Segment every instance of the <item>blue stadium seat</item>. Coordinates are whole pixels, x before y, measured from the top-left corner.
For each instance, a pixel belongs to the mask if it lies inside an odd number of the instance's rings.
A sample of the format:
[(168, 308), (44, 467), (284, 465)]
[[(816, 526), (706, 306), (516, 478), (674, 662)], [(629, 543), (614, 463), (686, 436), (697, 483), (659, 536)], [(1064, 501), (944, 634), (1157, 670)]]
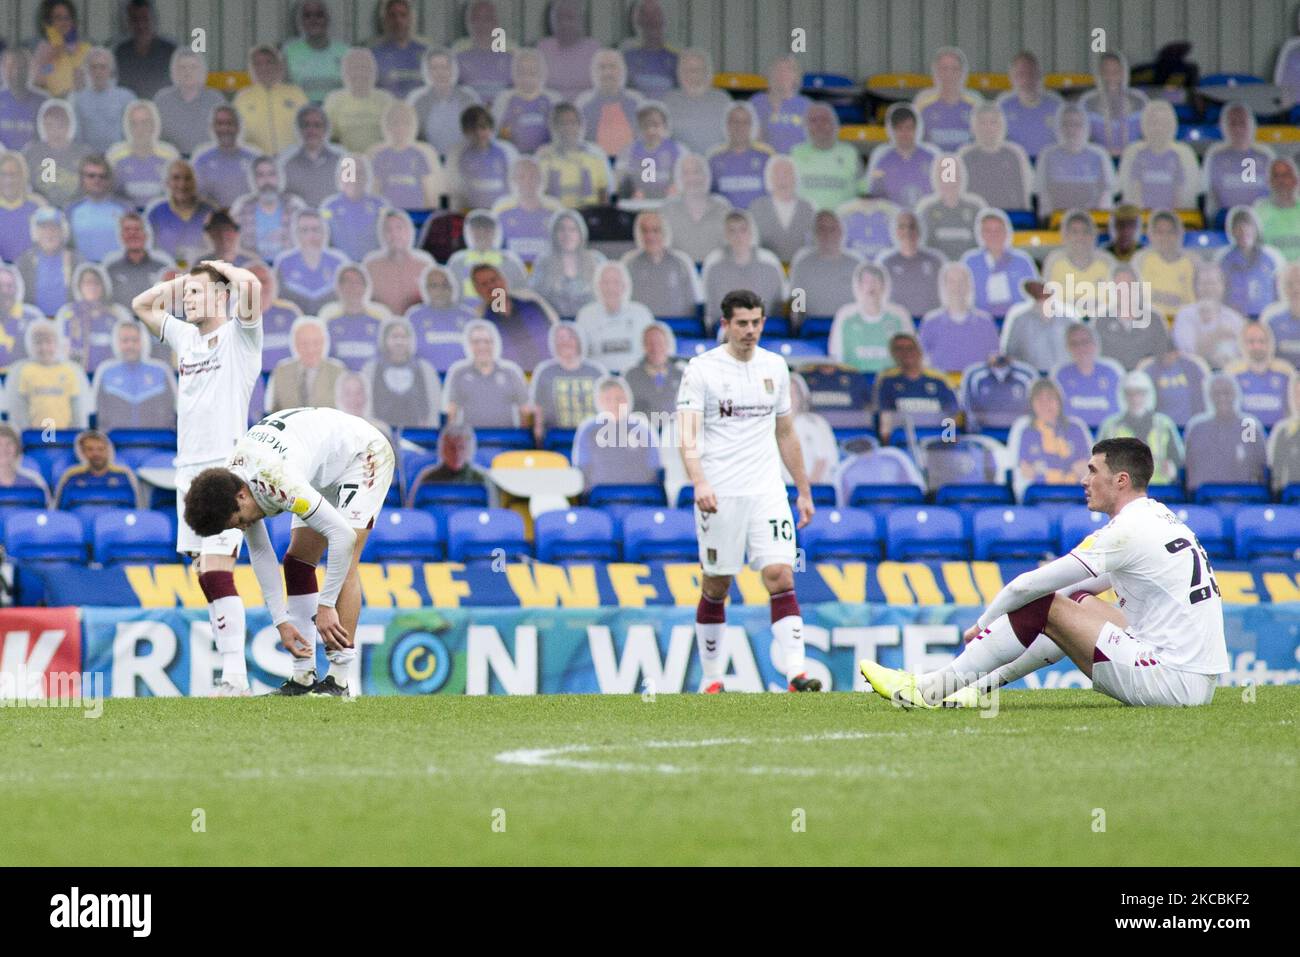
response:
[(667, 503), (663, 486), (659, 484), (606, 484), (594, 486), (587, 494), (587, 507), (595, 509), (613, 506), (664, 507)]
[[(790, 337), (792, 333), (792, 327), (789, 319), (783, 316), (767, 316), (763, 328), (763, 339), (785, 339)], [(772, 348), (770, 345), (765, 347)]]
[(1032, 209), (1009, 209), (1005, 211), (1010, 220), (1013, 230), (1036, 230), (1038, 226), (1037, 216)]
[(494, 457), (502, 451), (534, 449), (534, 440), (532, 432), (528, 429), (516, 428), (485, 429), (476, 430), (477, 446), (474, 462), (484, 468), (489, 468)]
[(1225, 233), (1215, 230), (1189, 230), (1184, 233), (1183, 248), (1193, 248), (1201, 250), (1209, 250), (1220, 249), (1228, 246), (1229, 242)]
[[(810, 485), (810, 491), (814, 504), (817, 508), (832, 507), (836, 504), (836, 493), (834, 485), (821, 483)], [(788, 500), (793, 508), (797, 499), (798, 491), (797, 486), (787, 484), (786, 488)]]
[(116, 462), (135, 470), (153, 454), (159, 452), (166, 452), (174, 454), (177, 447), (177, 434), (174, 430), (150, 429), (114, 429), (107, 434), (114, 447)]
[(1267, 504), (1271, 498), (1268, 486), (1256, 484), (1232, 483), (1207, 483), (1202, 485), (1195, 491), (1193, 499), (1196, 504), (1232, 505), (1255, 504)]
[(924, 492), (917, 486), (909, 484), (861, 484), (853, 487), (850, 496), (848, 505), (854, 508), (890, 506), (916, 504), (924, 504)]
[(828, 337), (833, 323), (834, 315), (810, 316), (804, 318), (799, 330), (800, 338), (821, 338)]
[(91, 535), (93, 560), (105, 565), (128, 563), (170, 563), (174, 561), (176, 540), (172, 525), (167, 516), (159, 512), (115, 509), (101, 511), (95, 518)]
[(1148, 487), (1147, 493), (1149, 497), (1169, 506), (1187, 503), (1188, 499), (1185, 489), (1181, 484), (1153, 484)]
[(540, 562), (587, 561), (613, 562), (618, 560), (618, 543), (615, 539), (614, 523), (610, 516), (593, 508), (572, 508), (546, 512), (536, 517), (534, 525), (537, 556)]
[(34, 510), (14, 511), (6, 517), (4, 523), (4, 543), (8, 556), (18, 561), (43, 562), (85, 562), (86, 551), (83, 525), (75, 516), (56, 511)]
[(1280, 503), (1288, 505), (1300, 504), (1300, 483), (1292, 483), (1281, 489)]
[(925, 505), (894, 508), (886, 516), (887, 554), (892, 559), (905, 561), (916, 560), (967, 560), (970, 556), (969, 542), (965, 535), (960, 514), (955, 510), (942, 507)]
[(977, 505), (1014, 505), (1014, 496), (1010, 486), (998, 483), (973, 483), (967, 484), (944, 485), (936, 491), (934, 500), (937, 505), (946, 506)]
[(1235, 530), (1235, 550), (1237, 561), (1249, 561), (1261, 558), (1276, 558), (1295, 559), (1300, 552), (1300, 506), (1268, 506), (1246, 505), (1237, 510), (1234, 518)]
[(1050, 521), (1044, 514), (1032, 508), (1007, 506), (982, 507), (975, 512), (973, 522), (974, 559), (984, 561), (998, 561), (1012, 559), (1037, 559), (1054, 551), (1055, 541), (1052, 534)]
[(678, 337), (676, 341), (677, 346), (676, 351), (677, 358), (691, 359), (696, 355), (701, 354), (717, 346), (718, 341), (708, 338)]
[(399, 453), (399, 468), (404, 494), (408, 494), (423, 468), (438, 463), (439, 457), (436, 451), (430, 450), (413, 451), (403, 448)]
[(1047, 503), (1076, 504), (1082, 505), (1086, 504), (1086, 497), (1082, 486), (1078, 484), (1056, 484), (1036, 483), (1030, 485), (1026, 488), (1022, 497), (1022, 504), (1029, 506)]
[(1210, 506), (1179, 504), (1170, 508), (1175, 515), (1190, 528), (1212, 560), (1227, 560), (1233, 557), (1232, 521)]
[(676, 337), (693, 339), (704, 338), (705, 332), (702, 320), (696, 314), (679, 316), (662, 316), (657, 318), (669, 326)]
[(383, 508), (398, 508), (402, 507), (402, 493), (399, 481), (395, 479), (390, 484), (383, 503)]
[(439, 428), (420, 428), (412, 427), (399, 430), (398, 439), (406, 441), (425, 449), (436, 450), (440, 432)]
[(549, 428), (545, 432), (542, 445), (543, 449), (560, 453), (567, 458), (571, 453), (576, 433), (576, 429)]
[(88, 486), (84, 487), (73, 484), (66, 485), (57, 504), (58, 508), (68, 510), (89, 506), (133, 509), (136, 504), (136, 493), (129, 484), (124, 483), (113, 486)]
[(413, 509), (430, 510), (456, 508), (484, 508), (488, 506), (488, 490), (482, 485), (459, 485), (439, 483), (424, 483), (416, 491), (412, 505)]
[(24, 457), (28, 466), (34, 466), (39, 470), (52, 490), (55, 486), (59, 475), (69, 467), (78, 461), (74, 449), (76, 430), (55, 430), (47, 442), (41, 429), (27, 429), (22, 432), (22, 444)]
[(798, 532), (798, 543), (804, 548), (807, 561), (843, 560), (848, 561), (880, 560), (883, 550), (878, 523), (874, 515), (867, 511), (853, 508), (841, 509), (830, 508), (817, 511), (808, 526)]
[(0, 487), (0, 509), (21, 508), (27, 508), (40, 510), (45, 508), (47, 504), (45, 491), (35, 486), (14, 486), (12, 487)]
[(677, 509), (637, 508), (627, 512), (622, 523), (624, 560), (629, 562), (660, 561), (680, 561), (691, 562), (699, 559), (694, 516), (693, 512)]
[(401, 562), (440, 561), (445, 555), (444, 541), (434, 516), (426, 511), (399, 508), (381, 511), (363, 549), (362, 560), (370, 562)]
[(1108, 524), (1109, 518), (1104, 513), (1091, 511), (1085, 506), (1062, 508), (1058, 515), (1058, 553), (1064, 555), (1076, 547), (1089, 535)]
[(827, 340), (823, 337), (806, 337), (801, 339), (787, 340), (781, 340), (770, 344), (769, 348), (787, 360), (809, 358), (823, 358), (827, 356)]
[(447, 522), (448, 557), (454, 561), (492, 560), (497, 550), (502, 550), (507, 558), (528, 555), (530, 551), (525, 535), (523, 518), (511, 509), (486, 508), (482, 509), (458, 509), (450, 513)]

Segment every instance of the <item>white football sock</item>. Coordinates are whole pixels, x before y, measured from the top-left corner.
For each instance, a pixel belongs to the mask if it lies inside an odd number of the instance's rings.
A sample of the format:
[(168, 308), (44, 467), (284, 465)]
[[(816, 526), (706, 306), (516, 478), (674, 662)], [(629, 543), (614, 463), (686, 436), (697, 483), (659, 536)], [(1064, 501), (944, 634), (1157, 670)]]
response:
[(221, 659), (221, 681), (243, 688), (248, 686), (247, 666), (245, 656), (246, 616), (241, 597), (233, 595), (220, 598), (209, 604), (209, 616), (216, 647)]
[(348, 681), (353, 662), (356, 657), (357, 652), (355, 648), (349, 649), (327, 651), (330, 664), (328, 675), (333, 677), (338, 685), (344, 688), (348, 687)]
[(702, 666), (705, 684), (709, 684), (723, 678), (724, 662), (722, 655), (722, 644), (726, 623), (702, 623), (697, 621), (695, 625), (697, 644)]
[(922, 675), (918, 680), (918, 687), (928, 704), (938, 704), (946, 696), (977, 681), (981, 678), (1014, 661), (1023, 655), (1026, 649), (1014, 632), (1008, 617), (1004, 615), (996, 620), (977, 637), (965, 645), (964, 650), (948, 665), (942, 669)]
[(784, 653), (785, 669), (787, 681), (805, 672), (805, 646), (803, 636), (803, 618), (797, 615), (789, 615), (771, 624), (773, 634)]
[(291, 622), (309, 644), (313, 653), (307, 658), (293, 658), (293, 680), (302, 684), (314, 683), (316, 660), (315, 652), (318, 635), (313, 618), (316, 613), (319, 593), (304, 594), (287, 596), (287, 606)]
[(1016, 660), (997, 669), (993, 672), (982, 677), (976, 683), (976, 688), (979, 694), (983, 695), (1017, 680), (1034, 671), (1060, 661), (1065, 655), (1064, 650), (1045, 634), (1039, 634), (1031, 644)]

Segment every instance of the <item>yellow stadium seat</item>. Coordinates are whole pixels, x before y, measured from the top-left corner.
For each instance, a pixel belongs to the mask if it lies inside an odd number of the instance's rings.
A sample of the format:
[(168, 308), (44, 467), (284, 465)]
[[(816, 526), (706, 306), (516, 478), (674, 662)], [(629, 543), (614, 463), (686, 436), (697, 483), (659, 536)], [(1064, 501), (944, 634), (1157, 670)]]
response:
[(725, 90), (754, 93), (765, 91), (768, 87), (767, 78), (759, 74), (736, 72), (723, 72), (715, 74), (713, 82), (714, 86)]
[(870, 76), (866, 82), (866, 87), (869, 91), (874, 90), (920, 90), (928, 88), (933, 85), (932, 77), (924, 74), (910, 73), (883, 73)]
[[(1088, 211), (1095, 225), (1104, 231), (1109, 228), (1111, 211), (1098, 209)], [(1058, 230), (1067, 210), (1055, 210), (1049, 218), (1049, 229)]]
[(506, 450), (494, 456), (491, 463), (492, 469), (542, 469), (569, 468), (570, 464), (565, 456), (557, 452), (542, 450)]
[[(1179, 209), (1174, 211), (1182, 223), (1185, 228), (1197, 230), (1201, 230), (1205, 228), (1204, 218), (1198, 209)], [(1149, 217), (1149, 211), (1144, 211), (1144, 223)]]
[(251, 85), (252, 81), (250, 74), (246, 71), (217, 71), (208, 73), (207, 86), (226, 93), (232, 93)]
[(1013, 236), (1013, 245), (1018, 248), (1054, 247), (1060, 245), (1060, 235), (1058, 230), (1017, 230)]
[(883, 125), (859, 124), (848, 124), (841, 127), (839, 131), (839, 140), (856, 143), (880, 143), (887, 142), (888, 136), (886, 129)]
[(1300, 142), (1300, 127), (1283, 125), (1264, 125), (1257, 128), (1256, 141), (1266, 143), (1295, 143)]
[(1010, 90), (1012, 85), (1008, 75), (999, 73), (971, 73), (968, 78), (967, 88), (989, 92), (998, 92)]
[(1063, 72), (1059, 73), (1049, 73), (1044, 80), (1045, 86), (1049, 89), (1055, 90), (1089, 88), (1095, 86), (1095, 79), (1091, 74)]

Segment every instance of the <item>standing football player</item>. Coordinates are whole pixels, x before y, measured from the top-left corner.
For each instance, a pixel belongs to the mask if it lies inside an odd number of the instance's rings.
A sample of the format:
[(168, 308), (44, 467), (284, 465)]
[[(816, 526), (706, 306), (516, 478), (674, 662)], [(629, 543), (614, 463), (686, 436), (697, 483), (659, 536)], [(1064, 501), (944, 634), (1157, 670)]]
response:
[[(294, 673), (275, 694), (347, 696), (349, 672), (356, 655), (354, 639), (362, 602), (358, 571), (359, 556), (388, 492), (394, 472), (394, 454), (388, 439), (366, 420), (329, 408), (295, 408), (278, 411), (259, 422), (239, 441), (224, 467), (209, 468), (194, 477), (185, 500), (184, 520), (201, 534), (214, 535), (229, 529), (242, 529), (248, 542), (251, 561), (283, 645), (294, 657)], [(284, 582), (288, 589), (288, 603), (283, 596), (277, 560), (263, 518), (287, 511), (292, 513), (291, 541), (284, 560)], [(315, 672), (315, 648), (317, 636), (325, 643), (330, 664), (328, 676), (317, 682)], [(328, 545), (328, 563), (323, 587), (317, 590), (316, 567)]]
[[(772, 632), (784, 653), (789, 691), (820, 691), (821, 681), (806, 677), (802, 619), (794, 588), (795, 530), (808, 524), (814, 508), (790, 401), (790, 374), (784, 359), (758, 345), (765, 319), (763, 299), (750, 290), (728, 292), (720, 304), (725, 343), (689, 361), (677, 398), (682, 457), (694, 494), (703, 588), (696, 615), (696, 636), (703, 669), (702, 692), (715, 694), (724, 690), (722, 644), (725, 627), (725, 602), (733, 579), (745, 561), (760, 572), (770, 596)], [(779, 465), (784, 462), (797, 488), (798, 524), (794, 521)]]
[[(919, 677), (865, 660), (859, 665), (874, 691), (902, 706), (929, 708), (945, 704), (972, 704), (962, 696), (976, 687), (988, 691), (1068, 655), (1098, 691), (1124, 703), (1139, 706), (1198, 706), (1211, 704), (1218, 677), (1229, 669), (1220, 592), (1207, 555), (1190, 528), (1164, 505), (1146, 495), (1154, 468), (1151, 450), (1137, 438), (1111, 438), (1094, 444), (1083, 483), (1089, 509), (1110, 515), (1111, 521), (1063, 557), (1019, 576), (1002, 589), (964, 637), (967, 647), (945, 668)], [(1120, 599), (1118, 608), (1095, 596), (1111, 587)]]
[(133, 311), (151, 332), (174, 351), (178, 359), (178, 453), (176, 459), (178, 527), (177, 551), (196, 560), (200, 587), (209, 605), (209, 616), (223, 671), (214, 696), (245, 696), (249, 694), (245, 649), (246, 628), (244, 607), (235, 587), (233, 571), (243, 537), (233, 528), (205, 538), (185, 523), (181, 505), (192, 478), (205, 468), (224, 462), (246, 429), (251, 394), (262, 365), (261, 284), (252, 272), (223, 261), (198, 262), (187, 273), (160, 283), (140, 294), (132, 302)]

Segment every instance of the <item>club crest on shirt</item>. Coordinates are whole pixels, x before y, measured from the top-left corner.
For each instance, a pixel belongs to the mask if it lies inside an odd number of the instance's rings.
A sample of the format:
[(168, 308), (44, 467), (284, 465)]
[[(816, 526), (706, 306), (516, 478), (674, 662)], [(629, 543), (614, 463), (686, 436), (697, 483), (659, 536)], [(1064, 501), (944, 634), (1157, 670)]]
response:
[(774, 381), (770, 378), (766, 378), (763, 380), (766, 393), (770, 395), (774, 393)]
[(216, 346), (219, 337), (214, 335), (207, 340), (207, 346), (210, 350)]
[(713, 548), (707, 548), (707, 557), (710, 564), (715, 564), (717, 561), (717, 550)]

